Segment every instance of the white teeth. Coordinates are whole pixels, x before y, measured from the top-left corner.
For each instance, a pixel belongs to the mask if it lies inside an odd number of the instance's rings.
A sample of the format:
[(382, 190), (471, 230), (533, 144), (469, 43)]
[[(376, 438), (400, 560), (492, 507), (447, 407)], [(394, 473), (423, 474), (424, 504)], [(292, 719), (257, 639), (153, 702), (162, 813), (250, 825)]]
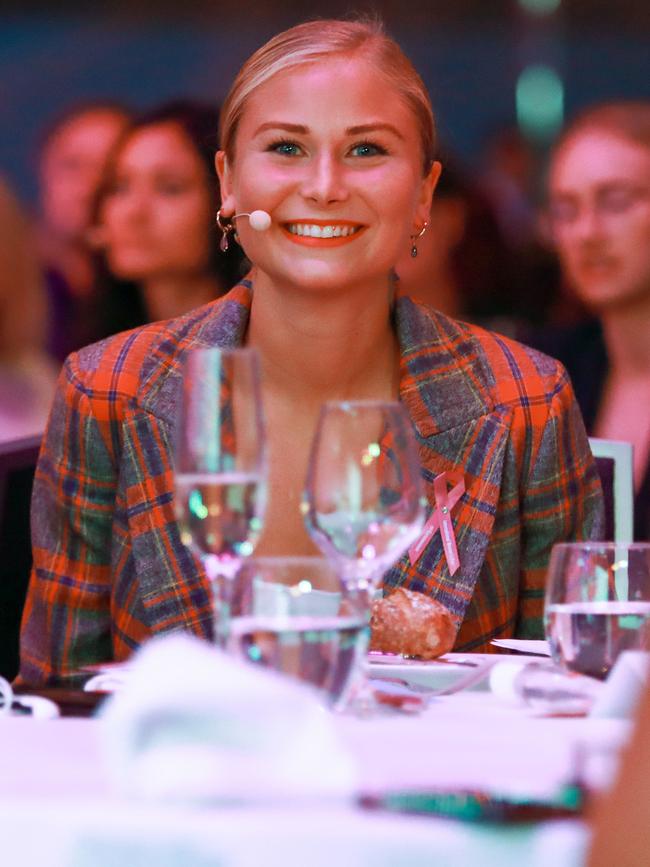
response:
[(355, 233), (359, 227), (332, 225), (318, 226), (320, 225), (298, 223), (300, 224), (288, 224), (287, 227), (290, 233), (300, 236), (319, 238), (347, 237)]

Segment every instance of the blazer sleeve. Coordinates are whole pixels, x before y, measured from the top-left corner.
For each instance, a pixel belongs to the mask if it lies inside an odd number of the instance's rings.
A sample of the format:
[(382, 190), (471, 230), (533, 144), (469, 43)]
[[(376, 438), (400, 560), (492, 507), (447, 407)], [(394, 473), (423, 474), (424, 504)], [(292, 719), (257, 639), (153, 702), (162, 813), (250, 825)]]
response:
[(33, 564), (22, 621), (19, 681), (36, 685), (75, 684), (84, 678), (77, 673), (82, 665), (102, 659), (111, 660), (111, 534), (116, 488), (116, 470), (112, 452), (110, 391), (100, 397), (84, 384), (73, 354), (62, 369), (36, 471), (33, 490), (31, 519)]
[(515, 635), (521, 638), (538, 638), (543, 635), (543, 609), (547, 567), (552, 546), (558, 542), (601, 539), (604, 531), (604, 509), (602, 492), (595, 462), (590, 449), (582, 417), (566, 372), (560, 367), (548, 414), (529, 473), (523, 476), (521, 531), (522, 552), (518, 614)]

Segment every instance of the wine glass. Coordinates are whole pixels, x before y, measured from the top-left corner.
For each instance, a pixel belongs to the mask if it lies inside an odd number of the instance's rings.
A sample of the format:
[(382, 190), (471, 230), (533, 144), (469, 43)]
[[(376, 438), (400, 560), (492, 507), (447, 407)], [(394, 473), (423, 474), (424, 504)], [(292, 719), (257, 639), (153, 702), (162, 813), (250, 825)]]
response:
[(545, 608), (545, 626), (553, 660), (567, 670), (604, 680), (622, 652), (628, 650), (650, 650), (650, 543), (591, 542), (560, 543), (553, 547), (549, 564)]
[[(322, 407), (310, 455), (303, 505), (303, 514), (308, 531), (319, 548), (336, 566), (346, 584), (364, 597), (367, 619), (383, 573), (393, 565), (422, 531), (425, 517), (425, 502), (422, 491), (419, 458), (410, 419), (400, 402), (360, 401), (328, 402)], [(359, 707), (372, 703), (367, 690), (359, 687), (353, 701)]]
[(175, 455), (175, 509), (183, 543), (193, 549), (201, 559), (213, 588), (215, 603), (215, 636), (218, 644), (224, 645), (227, 637), (232, 581), (243, 559), (252, 553), (261, 531), (266, 499), (266, 455), (261, 395), (259, 357), (254, 349), (203, 348), (187, 351), (184, 360), (182, 395), (176, 434)]

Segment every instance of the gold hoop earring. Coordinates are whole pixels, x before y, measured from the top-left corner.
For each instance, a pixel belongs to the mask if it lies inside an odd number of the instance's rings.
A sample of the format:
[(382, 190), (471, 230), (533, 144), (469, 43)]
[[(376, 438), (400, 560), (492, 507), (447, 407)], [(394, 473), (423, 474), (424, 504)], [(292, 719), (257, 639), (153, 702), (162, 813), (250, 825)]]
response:
[(235, 233), (235, 227), (231, 219), (223, 216), (220, 209), (217, 211), (216, 220), (217, 225), (222, 234), (219, 244), (219, 248), (221, 252), (226, 252), (229, 247), (230, 235)]
[(428, 223), (426, 220), (421, 230), (416, 234), (411, 235), (411, 247), (410, 254), (412, 258), (416, 258), (418, 254), (417, 245), (417, 240), (423, 236), (426, 231), (428, 227)]

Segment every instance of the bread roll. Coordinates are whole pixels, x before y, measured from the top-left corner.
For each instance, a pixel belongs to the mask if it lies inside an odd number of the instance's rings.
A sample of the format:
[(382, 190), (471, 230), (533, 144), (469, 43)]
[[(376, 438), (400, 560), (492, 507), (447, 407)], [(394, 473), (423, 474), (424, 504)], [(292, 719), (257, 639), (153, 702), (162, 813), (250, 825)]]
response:
[(374, 601), (372, 605), (370, 650), (399, 654), (424, 659), (433, 659), (451, 650), (456, 636), (456, 626), (448, 609), (435, 600), (421, 593), (398, 588), (388, 596)]

